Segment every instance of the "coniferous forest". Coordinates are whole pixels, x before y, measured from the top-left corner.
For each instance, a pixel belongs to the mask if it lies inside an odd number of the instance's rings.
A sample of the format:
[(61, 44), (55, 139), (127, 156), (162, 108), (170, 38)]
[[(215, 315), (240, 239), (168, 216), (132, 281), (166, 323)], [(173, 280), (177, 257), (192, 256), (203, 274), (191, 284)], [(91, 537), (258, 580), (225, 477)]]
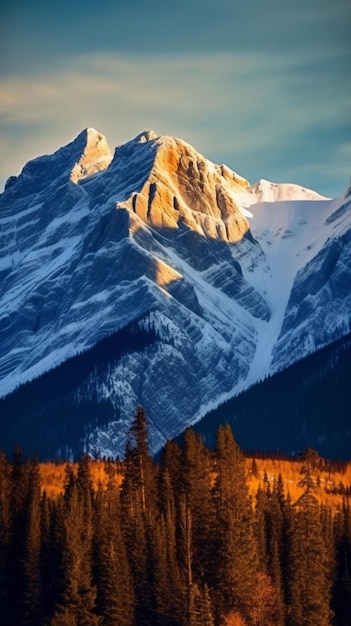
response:
[[(182, 444), (167, 442), (160, 462), (153, 461), (148, 449), (146, 414), (140, 406), (133, 422), (124, 461), (102, 460), (107, 481), (93, 480), (94, 460), (84, 455), (76, 468), (66, 463), (63, 489), (57, 493), (47, 491), (42, 481), (38, 458), (24, 459), (18, 447), (10, 459), (0, 453), (0, 612), (2, 625), (63, 626), (291, 626), (350, 626), (351, 612), (351, 527), (350, 486), (339, 485), (340, 503), (332, 508), (317, 498), (319, 468), (322, 461), (314, 450), (308, 449), (301, 455), (298, 498), (291, 496), (291, 486), (281, 474), (273, 482), (264, 477), (253, 496), (249, 491), (247, 462), (229, 426), (219, 426), (215, 450), (208, 450), (199, 434), (187, 428)], [(257, 465), (253, 459), (250, 473), (258, 473)]]

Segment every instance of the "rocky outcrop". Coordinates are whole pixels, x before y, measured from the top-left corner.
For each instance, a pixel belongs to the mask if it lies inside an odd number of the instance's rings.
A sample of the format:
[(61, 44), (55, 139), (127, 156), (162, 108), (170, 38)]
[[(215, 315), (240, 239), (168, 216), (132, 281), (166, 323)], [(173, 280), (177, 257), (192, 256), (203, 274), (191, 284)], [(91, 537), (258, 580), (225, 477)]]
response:
[[(178, 139), (167, 137), (158, 138), (153, 134), (149, 134), (147, 139), (154, 142), (156, 151), (154, 163), (147, 180), (139, 191), (134, 192), (128, 200), (117, 204), (117, 208), (127, 208), (131, 210), (146, 223), (157, 229), (178, 229), (180, 224), (184, 224), (201, 235), (211, 239), (218, 239), (233, 243), (239, 241), (249, 230), (249, 224), (235, 201), (235, 194), (248, 187), (249, 183), (224, 166), (213, 165), (186, 143)], [(141, 138), (145, 142), (145, 134)]]
[(75, 183), (76, 183), (83, 179), (107, 168), (111, 161), (113, 156), (105, 136), (98, 132), (93, 128), (89, 128), (83, 131), (84, 148), (80, 157), (73, 167), (70, 174), (70, 180)]

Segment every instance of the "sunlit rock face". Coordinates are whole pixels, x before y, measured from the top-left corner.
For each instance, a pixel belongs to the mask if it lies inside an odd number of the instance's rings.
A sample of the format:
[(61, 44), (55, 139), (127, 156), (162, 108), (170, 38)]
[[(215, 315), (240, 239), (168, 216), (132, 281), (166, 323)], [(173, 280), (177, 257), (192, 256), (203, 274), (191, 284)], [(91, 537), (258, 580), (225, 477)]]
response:
[[(146, 131), (111, 152), (105, 137), (93, 129), (86, 129), (72, 142), (55, 153), (29, 162), (18, 177), (11, 177), (0, 199), (0, 280), (0, 397), (43, 375), (55, 368), (76, 359), (83, 371), (66, 404), (67, 420), (76, 421), (77, 407), (90, 405), (89, 418), (81, 418), (74, 435), (57, 435), (56, 450), (85, 449), (109, 455), (123, 454), (126, 432), (136, 405), (143, 404), (149, 415), (153, 450), (204, 414), (210, 408), (272, 372), (348, 331), (350, 324), (350, 208), (347, 194), (333, 201), (295, 185), (277, 185), (264, 180), (251, 187), (248, 182), (225, 165), (215, 165), (179, 139)], [(113, 334), (119, 347), (94, 366), (90, 364), (96, 346)], [(43, 407), (38, 394), (38, 403), (25, 417), (35, 430), (37, 415), (50, 412), (50, 402)]]
[(82, 153), (72, 169), (70, 175), (70, 180), (75, 183), (76, 183), (83, 179), (107, 168), (112, 160), (112, 153), (105, 137), (92, 128), (89, 128), (82, 132), (81, 136), (83, 147)]
[[(154, 164), (147, 180), (140, 190), (133, 194), (124, 205), (130, 209), (146, 223), (155, 228), (163, 228), (178, 229), (182, 223), (199, 234), (208, 238), (237, 243), (249, 230), (249, 224), (237, 205), (235, 199), (235, 192), (239, 192), (249, 186), (248, 182), (224, 166), (213, 165), (182, 140), (169, 137), (158, 138), (151, 134), (157, 146)], [(145, 138), (142, 134), (140, 141)]]

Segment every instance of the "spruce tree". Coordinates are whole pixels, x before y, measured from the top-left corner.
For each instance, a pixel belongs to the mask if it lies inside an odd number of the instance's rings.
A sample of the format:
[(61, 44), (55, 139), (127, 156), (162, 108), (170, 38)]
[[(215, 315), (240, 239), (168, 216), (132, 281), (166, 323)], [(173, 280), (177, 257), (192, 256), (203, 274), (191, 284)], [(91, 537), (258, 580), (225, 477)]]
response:
[[(259, 486), (256, 496), (256, 525), (255, 523), (259, 560), (259, 576), (266, 575), (269, 579), (271, 585), (274, 589), (275, 601), (274, 624), (281, 626), (285, 625), (284, 616), (285, 612), (284, 601), (283, 574), (282, 570), (283, 564), (283, 534), (284, 512), (283, 503), (276, 484), (273, 485), (273, 491), (268, 483), (264, 490)], [(262, 584), (257, 586), (261, 588)]]
[(323, 534), (318, 503), (312, 492), (310, 483), (306, 483), (307, 487), (303, 494), (295, 504), (292, 520), (289, 571), (289, 581), (291, 594), (288, 621), (289, 626), (330, 626), (332, 613), (330, 607), (331, 596), (330, 561)]
[(35, 626), (39, 623), (42, 617), (42, 600), (43, 596), (41, 562), (41, 516), (40, 499), (41, 501), (39, 466), (37, 458), (34, 458), (32, 462), (27, 462), (27, 471), (29, 475), (28, 484), (28, 491), (26, 501), (26, 525), (24, 543), (23, 565), (24, 583), (23, 610), (24, 608), (23, 624)]
[(211, 584), (213, 575), (212, 570), (212, 557), (214, 541), (214, 526), (215, 514), (212, 497), (213, 467), (213, 461), (208, 450), (204, 445), (201, 435), (195, 433), (193, 429), (188, 428), (184, 434), (184, 444), (182, 458), (181, 487), (190, 510), (192, 522), (192, 532), (191, 539), (193, 555), (193, 561), (192, 565), (194, 581), (201, 588), (206, 584)]
[(155, 468), (149, 451), (147, 418), (145, 410), (139, 406), (136, 411), (135, 417), (129, 430), (129, 440), (127, 445), (125, 459), (124, 463), (125, 467), (125, 474), (122, 489), (125, 504), (129, 498), (129, 506), (133, 509), (137, 508), (142, 515), (148, 515), (153, 516), (157, 505), (157, 492)]
[(182, 584), (181, 571), (179, 566), (177, 545), (178, 529), (178, 520), (176, 508), (175, 496), (168, 470), (162, 465), (158, 482), (159, 488), (159, 496), (160, 516), (155, 527), (154, 538), (156, 565), (154, 580), (157, 619), (160, 626), (176, 626), (182, 623), (183, 610), (185, 594), (185, 588)]
[(217, 543), (215, 558), (217, 577), (216, 589), (217, 607), (217, 614), (224, 615), (234, 610), (247, 617), (253, 601), (256, 568), (258, 564), (256, 547), (253, 531), (253, 516), (250, 498), (248, 492), (247, 479), (244, 456), (237, 443), (229, 426), (218, 428), (217, 443), (217, 476), (214, 491), (214, 495), (217, 512), (217, 521), (216, 525)]
[(134, 595), (132, 581), (126, 548), (121, 527), (121, 515), (118, 488), (111, 478), (105, 493), (101, 488), (96, 501), (96, 514), (94, 538), (95, 550), (95, 572), (97, 587), (97, 611), (103, 618), (103, 626), (134, 626)]
[(351, 610), (351, 508), (348, 500), (344, 499), (342, 507), (335, 517), (334, 524), (335, 560), (335, 576), (333, 590), (333, 598), (332, 607), (335, 613), (335, 622), (337, 626), (348, 626), (350, 620)]
[(60, 563), (59, 570), (61, 590), (59, 599), (51, 625), (58, 623), (64, 624), (76, 621), (79, 626), (95, 626), (100, 623), (95, 610), (96, 588), (93, 582), (92, 559), (92, 510), (88, 504), (90, 491), (89, 484), (90, 480), (89, 473), (86, 477), (87, 484), (85, 486), (78, 482), (70, 470), (68, 477), (64, 497), (60, 502), (57, 510), (58, 518), (56, 528), (58, 534), (55, 539), (60, 547)]
[(267, 506), (266, 524), (267, 546), (268, 557), (267, 572), (275, 591), (275, 625), (284, 626), (285, 620), (284, 590), (283, 581), (283, 567), (284, 515), (284, 504), (283, 485), (281, 480), (278, 483), (274, 482), (273, 488), (269, 495)]
[(138, 625), (143, 626), (148, 626), (154, 623), (155, 615), (154, 576), (155, 567), (154, 562), (154, 548), (152, 536), (158, 514), (156, 470), (149, 451), (146, 413), (142, 407), (138, 407), (130, 429), (124, 464), (125, 470), (121, 491), (121, 503), (123, 522), (123, 532), (125, 537), (127, 552), (134, 584), (135, 596), (135, 614)]
[(160, 466), (162, 471), (167, 470), (173, 490), (176, 492), (179, 490), (181, 483), (182, 470), (183, 456), (183, 452), (179, 445), (178, 445), (176, 441), (172, 440), (171, 441), (167, 441), (164, 447), (161, 461)]
[(24, 462), (20, 447), (16, 446), (12, 460), (10, 476), (10, 500), (11, 504), (10, 508), (11, 524), (9, 547), (7, 554), (6, 573), (6, 593), (8, 609), (8, 624), (21, 623), (24, 612), (24, 597), (26, 585), (24, 570), (23, 565), (25, 557), (26, 547), (25, 549), (28, 519), (27, 514), (29, 475), (29, 464)]
[(54, 613), (57, 597), (58, 560), (58, 547), (55, 541), (54, 523), (56, 504), (55, 500), (48, 497), (45, 490), (42, 495), (40, 506), (41, 512), (41, 550), (40, 554), (42, 578), (42, 609), (44, 622)]

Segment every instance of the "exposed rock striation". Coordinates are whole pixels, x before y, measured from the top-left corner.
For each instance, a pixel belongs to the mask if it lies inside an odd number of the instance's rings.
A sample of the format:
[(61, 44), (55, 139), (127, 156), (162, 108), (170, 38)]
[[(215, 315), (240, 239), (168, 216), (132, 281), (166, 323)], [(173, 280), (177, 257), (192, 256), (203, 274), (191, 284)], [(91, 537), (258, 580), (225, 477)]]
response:
[[(77, 407), (90, 406), (89, 419), (76, 424), (75, 436), (51, 444), (57, 449), (94, 450), (110, 455), (123, 453), (126, 429), (137, 404), (144, 404), (150, 418), (152, 445), (155, 449), (221, 401), (350, 330), (350, 207), (348, 194), (332, 201), (294, 185), (277, 185), (264, 180), (251, 187), (247, 181), (224, 165), (214, 165), (181, 139), (145, 132), (111, 152), (105, 137), (93, 129), (86, 129), (71, 143), (52, 154), (30, 161), (18, 177), (11, 177), (0, 199), (0, 397), (52, 370), (76, 358), (83, 373), (65, 404), (66, 433), (78, 414)], [(89, 369), (82, 353), (89, 352), (113, 335), (119, 347)], [(42, 414), (53, 415), (51, 400), (44, 405), (39, 404), (22, 417), (34, 428)]]

